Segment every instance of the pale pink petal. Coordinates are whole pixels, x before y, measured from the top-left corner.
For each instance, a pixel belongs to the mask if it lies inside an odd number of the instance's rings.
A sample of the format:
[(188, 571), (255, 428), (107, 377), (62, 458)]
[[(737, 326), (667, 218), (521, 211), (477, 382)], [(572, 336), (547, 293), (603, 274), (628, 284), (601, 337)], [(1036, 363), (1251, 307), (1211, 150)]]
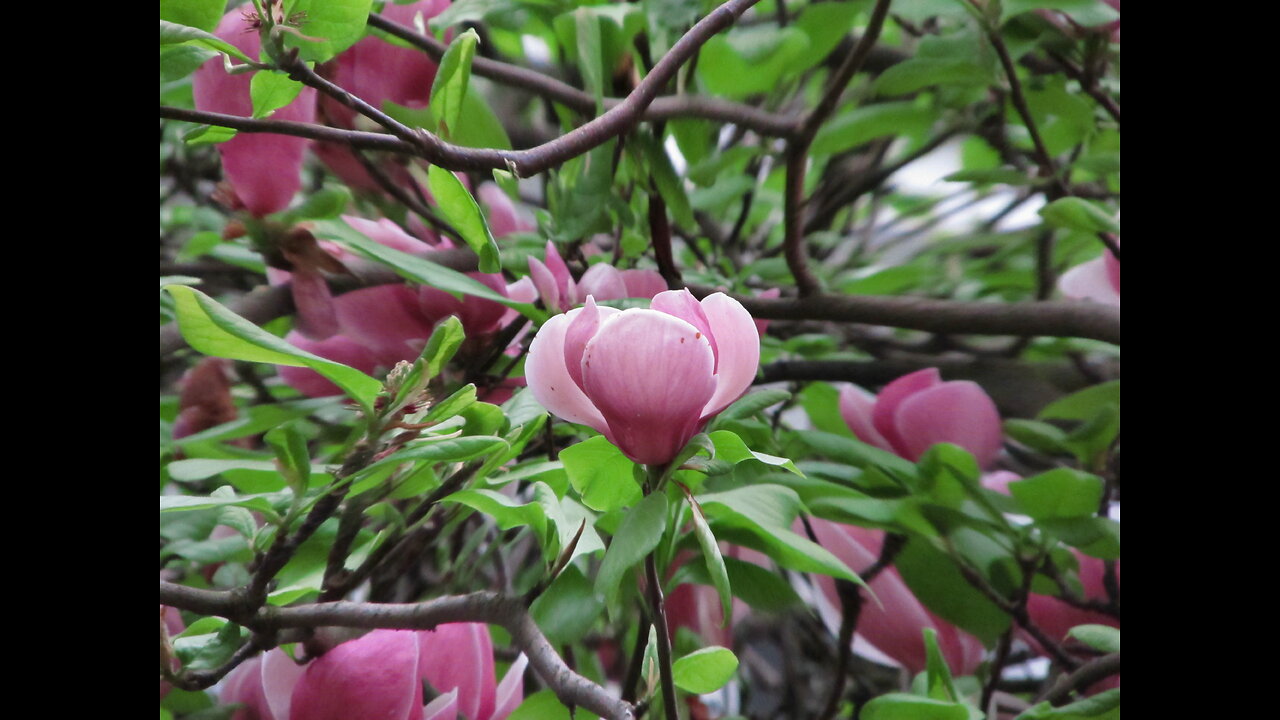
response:
[(701, 307), (710, 325), (714, 348), (718, 354), (716, 377), (716, 391), (703, 410), (703, 417), (708, 418), (718, 413), (741, 397), (750, 387), (754, 381), (758, 370), (760, 353), (760, 341), (758, 332), (750, 315), (738, 301), (718, 291), (701, 300)]
[(477, 194), (487, 209), (487, 216), (490, 229), (496, 239), (513, 233), (524, 232), (530, 232), (536, 229), (535, 225), (524, 218), (520, 211), (507, 194), (496, 183), (488, 182), (480, 184)]
[(668, 289), (667, 283), (660, 274), (653, 270), (637, 269), (621, 270), (622, 277), (627, 291), (626, 297), (630, 297), (650, 299), (656, 295)]
[(541, 405), (553, 414), (569, 422), (587, 425), (603, 433), (609, 427), (603, 416), (570, 375), (565, 363), (565, 343), (567, 331), (572, 320), (582, 309), (574, 309), (565, 314), (554, 316), (544, 324), (534, 337), (525, 363), (525, 376), (530, 390)]
[[(258, 217), (284, 209), (301, 186), (300, 174), (304, 153), (310, 141), (304, 138), (266, 133), (239, 133), (232, 139), (217, 146), (222, 157), (224, 176), (248, 211)], [(250, 74), (227, 75), (220, 56), (211, 59), (194, 72), (192, 89), (195, 109), (248, 117), (252, 116), (252, 102), (249, 95)], [(214, 33), (256, 60), (260, 50), (260, 40), (257, 31), (251, 31), (239, 7), (224, 15)], [(276, 111), (270, 119), (313, 123), (315, 116), (316, 90), (305, 87), (290, 105)]]
[(349, 215), (343, 215), (342, 219), (353, 228), (370, 239), (387, 247), (407, 253), (419, 254), (433, 250), (432, 246), (415, 237), (410, 235), (389, 219), (383, 219), (376, 221)]
[(497, 687), (494, 711), (491, 720), (503, 720), (520, 705), (523, 699), (523, 676), (528, 663), (528, 657), (522, 652), (511, 665)]
[(1120, 262), (1109, 250), (1104, 253), (1104, 261), (1109, 281), (1116, 293), (1120, 294)]
[(567, 303), (563, 300), (557, 285), (555, 277), (547, 266), (535, 257), (529, 256), (528, 261), (530, 276), (546, 308), (553, 312), (567, 309)]
[(295, 687), (292, 699), (291, 720), (422, 720), (422, 688), (418, 680), (419, 643), (413, 631), (375, 630), (367, 635), (339, 645), (309, 664)]
[(306, 668), (296, 663), (282, 650), (277, 648), (263, 654), (260, 669), (260, 680), (264, 699), (273, 717), (282, 720), (290, 719), (292, 692)]
[(933, 444), (945, 442), (958, 445), (971, 453), (980, 467), (989, 469), (1001, 450), (1003, 438), (1002, 426), (999, 413), (990, 397), (975, 383), (967, 381), (954, 381), (928, 388), (904, 399), (898, 407), (895, 420), (905, 457), (916, 462)]
[(875, 428), (872, 419), (873, 412), (876, 402), (876, 396), (857, 386), (845, 383), (840, 389), (839, 400), (840, 413), (845, 422), (857, 438), (863, 442), (894, 453), (893, 448)]
[(298, 266), (292, 274), (291, 291), (296, 311), (295, 326), (298, 332), (313, 340), (322, 340), (339, 332), (339, 323), (333, 297), (322, 273), (318, 270), (304, 266)]
[(611, 300), (629, 297), (625, 283), (621, 273), (609, 263), (597, 263), (588, 269), (577, 284), (578, 290), (583, 295), (593, 296), (598, 300)]
[(1012, 481), (1022, 480), (1021, 476), (1014, 472), (1003, 470), (995, 471), (983, 474), (981, 480), (983, 487), (1006, 495), (1010, 494), (1008, 486)]
[(482, 719), (492, 716), (495, 700), (495, 687), (492, 644), (487, 626), (481, 623), (450, 623), (440, 625), (434, 630), (417, 633), (420, 651), (418, 675), (426, 680), (437, 690), (443, 693), (456, 688), (458, 692), (458, 712), (468, 718)]
[(423, 720), (456, 720), (458, 711), (458, 688), (454, 689), (437, 697), (423, 708)]
[(570, 376), (578, 386), (585, 391), (582, 368), (582, 361), (586, 345), (595, 335), (603, 318), (596, 305), (593, 296), (588, 295), (581, 312), (576, 314), (572, 320), (566, 333), (564, 354), (566, 367)]
[(669, 462), (702, 426), (701, 411), (716, 390), (716, 380), (712, 372), (714, 356), (708, 341), (694, 326), (678, 318), (653, 310), (633, 309), (605, 318), (595, 336), (587, 343), (582, 362), (586, 394), (607, 421), (610, 431), (607, 435), (626, 455), (638, 463), (657, 465)]
[[(1105, 257), (1097, 259), (1075, 266), (1062, 275), (1058, 283), (1058, 287), (1066, 297), (1073, 299), (1083, 299), (1112, 305), (1120, 306), (1120, 294), (1117, 288), (1118, 282), (1118, 266), (1116, 274), (1116, 283), (1112, 281)], [(1105, 255), (1110, 256), (1109, 252)]]
[(261, 675), (262, 656), (257, 656), (246, 661), (231, 671), (222, 682), (220, 701), (223, 705), (239, 704), (244, 705), (231, 716), (231, 720), (290, 720), (286, 717), (274, 717), (263, 694)]
[(572, 290), (574, 286), (572, 276), (566, 264), (552, 241), (547, 241), (545, 253), (545, 263), (553, 278), (561, 305), (567, 307), (566, 302), (570, 305), (577, 302), (577, 296)]
[(532, 279), (526, 276), (515, 282), (507, 285), (506, 292), (507, 297), (518, 302), (529, 303), (535, 302), (539, 296), (538, 291)]
[(694, 326), (708, 341), (716, 357), (715, 364), (718, 368), (719, 356), (715, 334), (701, 304), (686, 288), (661, 292), (651, 298), (650, 309), (668, 314), (683, 320)]
[[(292, 332), (284, 339), (291, 344), (298, 348), (319, 356), (357, 369), (367, 374), (372, 374), (378, 364), (377, 359), (368, 350), (358, 343), (342, 335), (336, 335), (322, 341), (311, 341), (296, 332)], [(278, 372), (282, 380), (289, 386), (310, 397), (319, 397), (342, 395), (343, 391), (327, 379), (310, 369), (303, 367), (278, 366)]]
[(908, 397), (942, 382), (939, 371), (935, 368), (928, 368), (899, 377), (884, 387), (879, 394), (872, 415), (873, 425), (899, 456), (907, 457), (907, 453), (896, 426), (896, 415), (899, 404)]

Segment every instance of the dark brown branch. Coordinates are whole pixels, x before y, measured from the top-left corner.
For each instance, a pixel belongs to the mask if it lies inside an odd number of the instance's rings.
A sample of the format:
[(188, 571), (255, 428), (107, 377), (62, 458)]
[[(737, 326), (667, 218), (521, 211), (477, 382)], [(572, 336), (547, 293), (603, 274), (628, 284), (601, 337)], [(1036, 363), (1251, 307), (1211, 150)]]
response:
[(254, 119), (233, 115), (172, 107), (161, 105), (159, 114), (160, 118), (225, 127), (248, 133), (268, 133), (286, 135), (341, 144), (352, 148), (414, 155), (418, 152), (412, 145), (389, 134), (339, 129), (316, 124), (270, 119)]
[(1080, 666), (1080, 662), (1065, 651), (1062, 646), (1031, 621), (1027, 612), (1025, 602), (1014, 602), (1005, 597), (998, 591), (979, 573), (962, 558), (953, 556), (957, 568), (967, 582), (1002, 611), (1011, 616), (1014, 622), (1036, 640), (1044, 650), (1063, 666), (1074, 669)]
[[(646, 557), (645, 562), (646, 579), (649, 587), (650, 603), (656, 630), (659, 670), (665, 709), (666, 720), (680, 720), (672, 671), (672, 652), (661, 584), (656, 568), (654, 553), (650, 552)], [(637, 635), (637, 644), (641, 644), (645, 634), (641, 633)]]
[(651, 239), (655, 257), (660, 273), (670, 288), (676, 288), (682, 286), (683, 282), (679, 271), (675, 264), (671, 241), (671, 230), (667, 215), (665, 203), (657, 192), (651, 192), (649, 198), (648, 217)]
[(203, 614), (221, 616), (261, 632), (290, 628), (313, 628), (326, 626), (428, 630), (447, 623), (480, 622), (500, 625), (510, 632), (514, 643), (528, 655), (530, 666), (563, 702), (580, 706), (610, 720), (629, 720), (634, 717), (631, 705), (614, 697), (603, 688), (580, 676), (565, 665), (519, 601), (490, 592), (479, 592), (466, 595), (443, 597), (415, 604), (385, 604), (338, 602), (281, 608), (268, 606), (247, 614), (232, 593), (197, 589), (160, 581), (160, 603)]
[[(657, 97), (643, 113), (643, 120), (654, 121), (683, 117), (697, 117), (746, 127), (766, 136), (787, 137), (795, 131), (796, 119), (771, 113), (762, 109), (714, 97), (682, 95)], [(582, 113), (595, 113), (597, 104), (593, 95), (538, 71), (477, 56), (472, 63), (472, 74), (493, 80), (502, 84), (523, 89)], [(448, 46), (433, 37), (422, 35), (375, 13), (370, 16), (367, 24), (414, 45), (439, 62)], [(605, 98), (605, 109), (612, 109), (625, 100), (617, 98)]]
[(861, 68), (880, 34), (891, 0), (877, 0), (866, 31), (832, 78), (820, 102), (802, 123), (798, 133), (788, 142), (784, 200), (784, 253), (787, 264), (797, 284), (801, 298), (819, 292), (819, 284), (808, 265), (802, 215), (804, 203), (804, 179), (807, 167), (808, 151), (821, 125), (830, 117), (850, 80)]
[(1119, 673), (1121, 669), (1119, 652), (1100, 657), (1092, 660), (1070, 674), (1063, 676), (1042, 696), (1041, 701), (1046, 700), (1055, 706), (1064, 704), (1070, 697), (1071, 692), (1084, 690), (1098, 681)]

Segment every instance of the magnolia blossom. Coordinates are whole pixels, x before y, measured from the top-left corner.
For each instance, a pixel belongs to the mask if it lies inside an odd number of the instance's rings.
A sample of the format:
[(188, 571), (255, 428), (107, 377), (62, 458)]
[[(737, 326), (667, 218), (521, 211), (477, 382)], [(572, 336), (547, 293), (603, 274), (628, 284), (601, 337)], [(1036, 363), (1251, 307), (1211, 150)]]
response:
[(1108, 250), (1104, 250), (1101, 257), (1074, 267), (1061, 276), (1058, 285), (1064, 295), (1073, 299), (1085, 299), (1117, 306), (1121, 305), (1120, 284), (1120, 261)]
[(840, 411), (845, 421), (860, 440), (916, 462), (932, 445), (943, 442), (956, 444), (969, 451), (984, 470), (992, 465), (1002, 446), (1003, 433), (999, 413), (990, 397), (975, 383), (967, 381), (942, 381), (937, 368), (928, 368), (901, 377), (886, 385), (877, 397), (853, 385), (847, 385), (840, 391)]
[[(939, 648), (952, 671), (958, 674), (971, 674), (983, 660), (984, 647), (978, 639), (934, 615), (914, 596), (896, 569), (891, 567), (885, 569), (872, 580), (870, 587), (879, 602), (864, 601), (857, 629), (859, 635), (882, 653), (914, 673), (924, 670), (926, 665), (926, 650), (922, 633), (926, 629), (934, 629), (938, 634)], [(810, 522), (821, 545), (851, 568), (864, 568), (874, 563), (879, 556), (884, 540), (883, 532), (812, 518)], [(829, 602), (838, 608), (840, 603), (834, 580), (825, 575), (815, 575), (816, 582)]]
[(596, 428), (636, 463), (655, 465), (667, 464), (709, 420), (742, 395), (754, 380), (759, 359), (759, 336), (750, 314), (735, 299), (717, 292), (699, 302), (686, 290), (661, 292), (653, 297), (650, 309), (619, 310), (597, 306), (589, 295), (585, 307), (551, 318), (534, 337), (525, 366), (527, 384), (537, 400), (551, 412), (568, 421)]
[(566, 264), (553, 243), (549, 240), (546, 247), (545, 263), (531, 256), (528, 260), (530, 275), (546, 307), (550, 310), (567, 311), (584, 301), (589, 294), (599, 301), (627, 298), (650, 298), (667, 290), (667, 284), (656, 271), (635, 269), (621, 271), (606, 262), (593, 265), (585, 272), (580, 280), (575, 282)]
[(173, 439), (179, 439), (234, 420), (237, 413), (231, 394), (231, 386), (225, 372), (229, 361), (219, 358), (209, 357), (202, 360), (184, 375), (181, 382), (181, 392), (179, 402), (179, 412), (173, 424)]
[[(487, 627), (479, 623), (446, 623), (431, 631), (378, 630), (338, 646), (305, 666), (298, 666), (278, 648), (243, 664), (226, 677), (221, 701), (244, 705), (231, 720), (453, 720), (461, 716), (471, 720), (504, 720), (523, 699), (523, 673), (528, 661), (523, 654), (514, 662), (501, 682), (495, 684), (492, 645)], [(438, 695), (424, 706), (424, 680)]]
[[(241, 133), (217, 146), (222, 158), (224, 177), (231, 185), (237, 198), (252, 215), (259, 217), (285, 209), (302, 184), (300, 174), (306, 148), (310, 141), (304, 138), (268, 133)], [(193, 73), (193, 98), (196, 109), (247, 117), (253, 114), (249, 90), (252, 74), (228, 75), (219, 56), (209, 60)], [(251, 27), (241, 8), (234, 8), (223, 17), (213, 34), (233, 45), (252, 58), (258, 58), (260, 51), (259, 33)], [(275, 111), (271, 119), (312, 123), (315, 119), (315, 89), (304, 88), (290, 104)]]

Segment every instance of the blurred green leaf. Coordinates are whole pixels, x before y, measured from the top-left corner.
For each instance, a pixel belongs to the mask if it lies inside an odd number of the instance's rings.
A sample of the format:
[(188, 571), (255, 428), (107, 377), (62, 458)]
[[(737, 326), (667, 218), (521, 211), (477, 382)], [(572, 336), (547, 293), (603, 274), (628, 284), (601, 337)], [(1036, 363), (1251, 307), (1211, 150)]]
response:
[(701, 649), (677, 659), (672, 665), (672, 674), (675, 685), (684, 691), (696, 694), (705, 694), (717, 691), (731, 679), (738, 666), (738, 660), (731, 650), (722, 647), (714, 646)]

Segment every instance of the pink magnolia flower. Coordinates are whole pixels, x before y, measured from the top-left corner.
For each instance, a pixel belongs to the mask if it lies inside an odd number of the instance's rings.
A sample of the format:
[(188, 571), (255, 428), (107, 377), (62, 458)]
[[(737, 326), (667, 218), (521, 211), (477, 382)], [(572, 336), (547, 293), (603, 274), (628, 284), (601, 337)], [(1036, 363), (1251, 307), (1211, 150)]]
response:
[(582, 302), (590, 295), (599, 301), (627, 298), (650, 298), (667, 290), (667, 284), (656, 271), (636, 269), (620, 271), (608, 263), (596, 263), (585, 272), (580, 280), (575, 282), (553, 242), (547, 242), (545, 263), (531, 256), (528, 259), (530, 275), (545, 305), (551, 311), (567, 311)]
[(487, 182), (480, 184), (476, 194), (478, 199), (486, 208), (489, 228), (496, 239), (515, 233), (536, 231), (536, 225), (527, 215), (528, 211), (518, 207), (496, 183)]
[[(160, 610), (161, 619), (171, 640), (186, 629), (185, 624), (178, 609), (161, 605)], [(159, 693), (162, 700), (172, 689), (171, 684), (162, 678), (159, 685)], [(170, 666), (173, 671), (177, 671), (180, 667), (177, 658), (172, 658)]]
[(182, 377), (178, 413), (173, 426), (173, 436), (175, 440), (185, 437), (233, 420), (238, 416), (231, 394), (231, 386), (225, 372), (230, 362), (220, 358), (209, 357), (202, 360)]
[(595, 428), (636, 463), (659, 465), (669, 462), (709, 420), (742, 395), (754, 380), (759, 359), (759, 337), (750, 314), (735, 299), (717, 292), (699, 302), (686, 290), (661, 292), (653, 297), (650, 309), (619, 310), (597, 306), (590, 295), (585, 306), (551, 318), (535, 336), (524, 367), (529, 388), (544, 407), (561, 418)]
[[(298, 666), (278, 649), (247, 662), (228, 675), (222, 694), (222, 702), (244, 704), (232, 720), (452, 720), (460, 716), (472, 720), (504, 720), (523, 699), (523, 674), (528, 659), (522, 654), (512, 665), (500, 683), (495, 683), (492, 644), (487, 626), (479, 623), (450, 623), (431, 631), (377, 630), (336, 647), (305, 666)], [(424, 706), (423, 680), (441, 694)]]
[[(418, 49), (393, 45), (380, 37), (370, 34), (339, 55), (333, 62), (327, 78), (381, 111), (386, 100), (413, 109), (425, 108), (429, 103), (431, 88), (438, 69), (435, 61)], [(336, 175), (353, 188), (374, 191), (380, 187), (346, 146), (318, 141), (314, 148), (315, 153)], [(409, 4), (387, 4), (382, 11), (383, 16), (398, 24), (413, 28), (415, 16), (421, 12), (424, 22), (438, 15), (449, 6), (449, 0), (425, 0)], [(357, 121), (356, 112), (326, 95), (319, 99), (319, 109), (327, 123), (340, 128), (355, 128)], [(408, 173), (400, 165), (386, 164), (389, 175), (398, 183), (410, 182)]]
[(1120, 261), (1108, 250), (1104, 250), (1101, 257), (1073, 267), (1061, 276), (1058, 285), (1064, 295), (1073, 299), (1085, 299), (1117, 306), (1121, 305), (1120, 282)]
[[(1098, 624), (1119, 627), (1119, 621), (1110, 615), (1074, 607), (1052, 596), (1031, 594), (1027, 608), (1032, 621), (1052, 638), (1060, 641), (1066, 638), (1068, 631), (1075, 626), (1087, 624)], [(1105, 565), (1103, 560), (1074, 551), (1079, 565), (1078, 575), (1083, 587), (1083, 597), (1094, 600), (1105, 600), (1107, 596), (1104, 583)], [(1116, 568), (1117, 583), (1119, 581), (1120, 569), (1118, 561)]]
[(934, 444), (944, 442), (956, 444), (972, 453), (981, 468), (989, 468), (1001, 450), (1003, 434), (1000, 417), (993, 401), (976, 383), (965, 381), (943, 382), (937, 368), (928, 368), (901, 377), (886, 385), (877, 397), (853, 385), (846, 385), (840, 392), (840, 411), (845, 421), (860, 440), (915, 462)]
[[(983, 660), (984, 648), (980, 641), (933, 614), (914, 596), (896, 569), (891, 567), (882, 571), (869, 585), (880, 602), (867, 601), (863, 603), (857, 633), (882, 653), (914, 673), (925, 670), (926, 658), (923, 630), (931, 628), (937, 631), (940, 650), (952, 671), (958, 674), (971, 674)], [(850, 567), (856, 569), (867, 567), (878, 559), (885, 535), (880, 531), (840, 524), (813, 517), (810, 522), (821, 545)], [(816, 581), (828, 600), (835, 607), (841, 606), (834, 580), (827, 576), (815, 575)]]
[[(252, 215), (259, 217), (285, 209), (301, 184), (300, 173), (308, 139), (265, 133), (241, 133), (217, 146), (222, 157), (224, 174), (239, 200)], [(220, 56), (211, 59), (195, 71), (193, 78), (193, 96), (196, 109), (248, 117), (252, 117), (252, 104), (249, 93), (251, 74), (227, 75)], [(214, 34), (238, 48), (251, 58), (258, 58), (260, 50), (260, 36), (250, 25), (240, 8), (235, 8), (223, 17)], [(273, 114), (271, 119), (310, 122), (315, 120), (315, 89), (304, 87), (293, 102)]]

